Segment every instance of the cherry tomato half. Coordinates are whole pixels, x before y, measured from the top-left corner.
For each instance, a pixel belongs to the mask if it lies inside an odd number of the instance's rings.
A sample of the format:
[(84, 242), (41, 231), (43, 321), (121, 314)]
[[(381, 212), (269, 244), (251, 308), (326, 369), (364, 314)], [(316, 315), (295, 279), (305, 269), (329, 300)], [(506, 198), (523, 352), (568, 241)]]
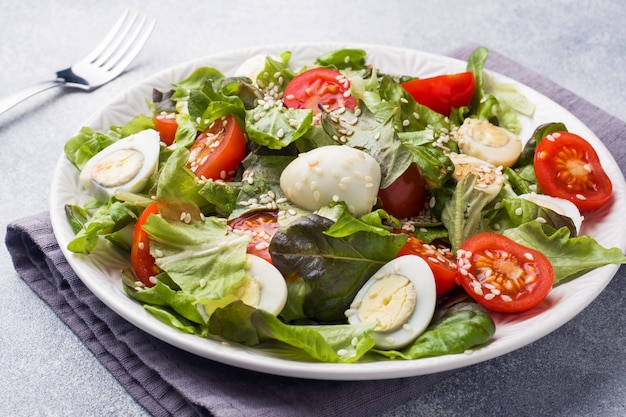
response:
[(144, 209), (134, 227), (131, 248), (131, 262), (133, 270), (138, 279), (147, 287), (151, 287), (154, 285), (150, 280), (151, 277), (156, 275), (161, 272), (160, 268), (155, 264), (155, 259), (150, 253), (150, 246), (148, 234), (143, 230), (143, 226), (151, 214), (158, 214), (158, 207), (156, 202), (153, 202)]
[(583, 138), (570, 132), (557, 132), (550, 135), (540, 141), (535, 151), (534, 168), (537, 182), (543, 193), (556, 197), (567, 199), (576, 205), (581, 211), (595, 209), (605, 204), (610, 198), (612, 194), (612, 185), (611, 181), (601, 165), (597, 154), (591, 145)]
[(436, 287), (436, 293), (438, 296), (444, 294), (457, 286), (456, 278), (457, 272), (455, 256), (448, 247), (432, 243), (428, 243), (410, 234), (408, 240), (396, 256), (415, 255), (419, 256), (427, 262), (434, 274)]
[(155, 129), (159, 132), (160, 138), (162, 142), (169, 146), (174, 142), (176, 133), (178, 126), (176, 119), (176, 113), (171, 113), (163, 112), (155, 114), (154, 119)]
[(229, 227), (235, 232), (239, 232), (250, 233), (251, 239), (247, 248), (247, 252), (260, 257), (271, 263), (271, 257), (269, 253), (269, 246), (272, 236), (281, 228), (277, 221), (277, 213), (273, 211), (258, 211), (233, 219), (228, 222)]
[(405, 218), (418, 215), (424, 206), (426, 187), (425, 181), (421, 171), (416, 163), (412, 163), (403, 174), (394, 181), (391, 185), (384, 189), (380, 189), (378, 195), (382, 203), (383, 209), (392, 215), (398, 218)]
[(350, 95), (350, 81), (338, 71), (328, 68), (314, 68), (305, 71), (299, 74), (291, 80), (285, 88), (283, 102), (287, 107), (295, 109), (309, 109), (313, 111), (313, 114), (321, 113), (320, 104), (328, 110), (332, 110), (341, 107), (345, 107), (350, 110), (354, 110), (356, 106), (356, 99)]
[(189, 160), (187, 165), (198, 177), (206, 179), (223, 180), (231, 180), (235, 173), (238, 165), (243, 159), (246, 151), (246, 140), (241, 128), (235, 118), (231, 115), (227, 115), (211, 124), (208, 128), (197, 137), (193, 145), (191, 146)]
[(507, 313), (522, 312), (535, 306), (545, 299), (552, 287), (554, 280), (554, 273), (551, 263), (542, 253), (519, 244), (511, 239), (500, 234), (489, 232), (484, 232), (475, 235), (466, 240), (457, 253), (457, 269), (459, 282), (470, 296), (481, 305), (492, 310)]
[(443, 115), (449, 116), (452, 108), (460, 108), (469, 104), (473, 95), (475, 84), (474, 76), (472, 72), (465, 72), (455, 74), (443, 75), (427, 78), (416, 79), (402, 83), (402, 87), (419, 103)]

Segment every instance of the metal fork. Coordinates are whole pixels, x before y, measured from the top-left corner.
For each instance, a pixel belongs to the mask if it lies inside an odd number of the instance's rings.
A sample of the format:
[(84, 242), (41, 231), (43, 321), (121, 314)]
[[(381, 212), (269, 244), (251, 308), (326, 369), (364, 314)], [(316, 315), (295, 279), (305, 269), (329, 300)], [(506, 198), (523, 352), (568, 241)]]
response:
[(86, 91), (91, 91), (115, 78), (122, 73), (138, 54), (148, 39), (155, 25), (155, 19), (148, 20), (145, 16), (141, 17), (135, 12), (126, 10), (110, 31), (91, 53), (69, 68), (56, 72), (56, 79), (45, 81), (13, 94), (0, 100), (0, 115), (22, 101), (38, 93), (57, 86), (76, 88)]

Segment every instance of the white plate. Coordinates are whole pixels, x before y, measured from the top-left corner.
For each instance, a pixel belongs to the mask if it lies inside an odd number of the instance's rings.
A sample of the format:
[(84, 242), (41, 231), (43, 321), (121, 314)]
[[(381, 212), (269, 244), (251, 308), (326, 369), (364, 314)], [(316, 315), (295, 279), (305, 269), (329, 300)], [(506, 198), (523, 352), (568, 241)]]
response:
[[(56, 238), (70, 264), (87, 287), (108, 306), (136, 326), (164, 341), (189, 352), (227, 364), (266, 373), (297, 377), (334, 380), (358, 380), (394, 378), (434, 373), (467, 366), (491, 359), (520, 348), (550, 333), (571, 319), (588, 305), (607, 285), (618, 269), (616, 265), (605, 266), (554, 289), (543, 303), (530, 311), (521, 314), (509, 315), (498, 314), (494, 316), (497, 328), (495, 335), (487, 345), (468, 354), (459, 354), (408, 361), (401, 360), (351, 364), (334, 364), (299, 362), (273, 357), (252, 348), (230, 345), (182, 333), (162, 323), (151, 316), (136, 302), (125, 295), (121, 286), (120, 269), (128, 264), (128, 260), (117, 251), (110, 248), (90, 256), (78, 255), (65, 250), (73, 235), (64, 215), (64, 204), (81, 204), (87, 197), (78, 180), (78, 172), (62, 155), (54, 173), (51, 194), (51, 218)], [(182, 80), (198, 66), (214, 66), (227, 75), (233, 74), (244, 60), (258, 54), (278, 54), (289, 49), (293, 53), (292, 62), (295, 66), (311, 61), (323, 53), (345, 47), (362, 48), (368, 52), (368, 61), (385, 72), (395, 74), (409, 74), (422, 77), (464, 71), (467, 63), (446, 57), (411, 50), (372, 45), (348, 44), (286, 44), (233, 51), (203, 58), (185, 63), (159, 73), (130, 89), (104, 107), (83, 124), (105, 132), (110, 125), (125, 123), (137, 114), (147, 113), (146, 98), (151, 98), (152, 87), (167, 90), (171, 82)], [(516, 84), (521, 92), (537, 105), (533, 119), (524, 119), (521, 138), (528, 138), (536, 126), (546, 122), (564, 122), (569, 130), (586, 138), (595, 148), (614, 186), (613, 202), (600, 210), (587, 215), (582, 232), (592, 236), (605, 246), (626, 249), (626, 184), (617, 164), (595, 134), (570, 113), (551, 100), (531, 89), (501, 75), (490, 73), (491, 77), (499, 81)]]

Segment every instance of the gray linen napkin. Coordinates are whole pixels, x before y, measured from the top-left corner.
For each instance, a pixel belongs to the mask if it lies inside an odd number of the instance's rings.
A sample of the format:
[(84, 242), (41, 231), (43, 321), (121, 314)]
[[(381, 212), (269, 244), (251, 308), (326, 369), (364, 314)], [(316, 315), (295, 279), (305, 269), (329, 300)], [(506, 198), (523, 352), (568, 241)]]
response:
[[(65, 260), (53, 235), (48, 212), (11, 222), (7, 228), (6, 243), (18, 274), (55, 312), (75, 333), (136, 400), (155, 416), (304, 416), (336, 415), (341, 416), (360, 416), (375, 415), (427, 392), (453, 371), (418, 377), (377, 381), (318, 381), (267, 375), (240, 369), (201, 358), (164, 343), (130, 324), (108, 308), (85, 287)], [(624, 172), (626, 165), (626, 147), (620, 145), (620, 138), (626, 138), (626, 124), (565, 89), (510, 60), (492, 51), (487, 62), (488, 68), (509, 76), (536, 89), (571, 111), (596, 133), (610, 150)], [(469, 44), (453, 52), (451, 56), (465, 60), (476, 46)]]

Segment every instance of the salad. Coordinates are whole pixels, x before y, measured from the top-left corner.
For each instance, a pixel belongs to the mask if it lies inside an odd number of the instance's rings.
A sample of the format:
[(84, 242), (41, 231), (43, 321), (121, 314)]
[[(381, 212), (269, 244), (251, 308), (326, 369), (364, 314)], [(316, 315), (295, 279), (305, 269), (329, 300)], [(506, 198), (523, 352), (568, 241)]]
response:
[[(410, 359), (463, 352), (488, 343), (495, 331), (491, 311), (518, 312), (532, 308), (542, 301), (551, 288), (605, 264), (626, 262), (621, 250), (604, 248), (588, 236), (579, 236), (581, 214), (608, 203), (612, 187), (590, 145), (558, 121), (537, 127), (532, 138), (519, 139), (519, 114), (533, 113), (533, 104), (505, 86), (490, 86), (483, 69), (489, 51), (479, 47), (469, 58), (466, 72), (425, 79), (409, 75), (385, 74), (368, 64), (365, 50), (345, 49), (329, 52), (303, 68), (289, 68), (290, 53), (250, 60), (237, 75), (228, 76), (205, 66), (172, 86), (172, 91), (155, 91), (146, 114), (101, 133), (85, 127), (65, 144), (66, 157), (80, 170), (81, 183), (95, 197), (83, 206), (66, 205), (66, 214), (76, 236), (67, 249), (79, 253), (93, 253), (105, 239), (127, 252), (133, 267), (121, 271), (123, 289), (158, 319), (184, 332), (258, 347), (292, 359), (345, 363), (396, 358)], [(558, 171), (573, 177), (574, 191), (557, 184)]]

